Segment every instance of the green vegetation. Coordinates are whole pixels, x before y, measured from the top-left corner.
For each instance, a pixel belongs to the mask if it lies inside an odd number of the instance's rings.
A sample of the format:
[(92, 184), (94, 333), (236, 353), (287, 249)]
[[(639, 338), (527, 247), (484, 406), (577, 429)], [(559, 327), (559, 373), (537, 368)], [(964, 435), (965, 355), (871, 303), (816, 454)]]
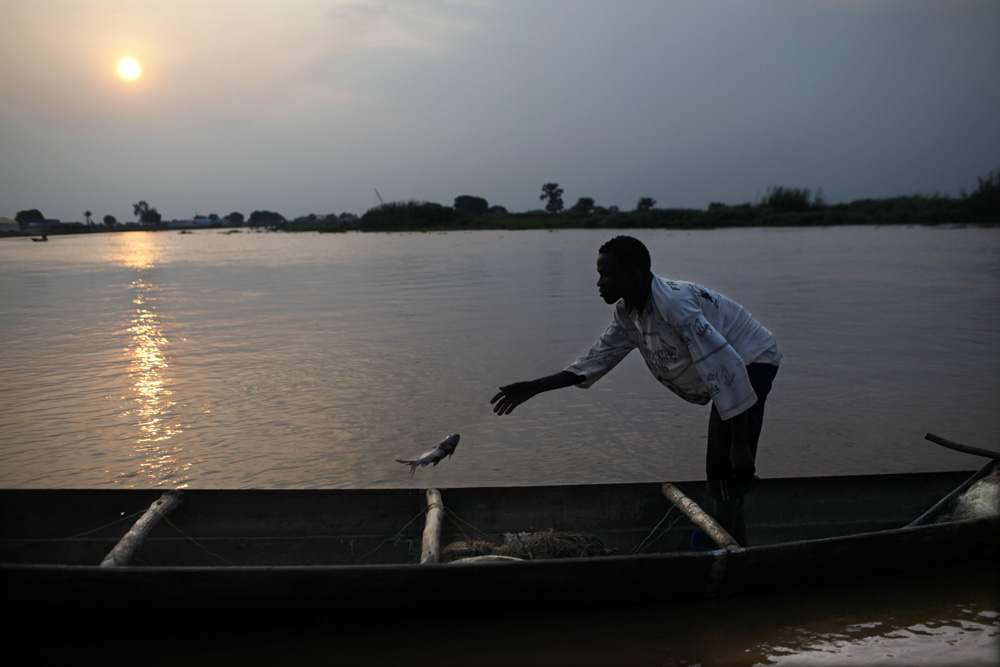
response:
[(776, 211), (783, 212), (801, 212), (823, 207), (825, 205), (820, 194), (814, 198), (810, 199), (810, 190), (805, 188), (770, 187), (766, 192), (762, 205)]
[(21, 210), (17, 212), (14, 219), (19, 223), (34, 221), (45, 220), (44, 215), (37, 209)]
[(462, 213), (473, 217), (485, 214), (490, 209), (486, 199), (479, 197), (467, 195), (461, 195), (455, 199), (453, 208)]
[[(1000, 224), (1000, 169), (978, 179), (978, 186), (970, 195), (964, 192), (958, 197), (919, 194), (883, 199), (865, 199), (843, 204), (827, 205), (820, 191), (791, 187), (769, 187), (760, 202), (732, 205), (712, 201), (705, 209), (655, 208), (656, 200), (642, 196), (633, 211), (624, 212), (615, 207), (599, 207), (591, 197), (580, 197), (575, 205), (564, 211), (561, 188), (558, 183), (545, 183), (540, 197), (546, 209), (512, 214), (503, 206), (490, 206), (486, 199), (468, 194), (456, 197), (453, 207), (426, 201), (388, 202), (371, 209), (359, 218), (351, 213), (320, 215), (314, 213), (290, 221), (276, 211), (255, 211), (247, 218), (235, 211), (222, 219), (217, 214), (195, 215), (195, 220), (210, 220), (210, 226), (248, 226), (271, 231), (430, 231), (468, 229), (641, 229), (648, 228), (701, 229), (731, 227), (932, 224)], [(155, 208), (142, 201), (132, 205), (139, 222), (119, 224), (113, 216), (103, 216), (104, 228), (92, 224), (91, 211), (85, 213), (88, 224), (47, 221), (38, 209), (19, 210), (15, 218), (19, 223), (52, 222), (46, 233), (177, 228), (176, 224), (165, 222)], [(20, 235), (29, 231), (12, 231), (3, 235)]]
[[(382, 231), (420, 231), (458, 229), (586, 229), (590, 228), (631, 229), (655, 228), (698, 229), (730, 227), (928, 224), (1000, 224), (1000, 170), (979, 181), (976, 192), (959, 197), (916, 195), (882, 199), (866, 199), (844, 204), (827, 205), (820, 190), (814, 194), (806, 188), (770, 187), (759, 203), (732, 205), (714, 202), (705, 209), (654, 208), (656, 201), (648, 197), (641, 198), (634, 211), (626, 212), (596, 206), (592, 198), (582, 197), (570, 210), (562, 209), (562, 190), (557, 183), (544, 184), (540, 198), (547, 201), (546, 210), (523, 213), (509, 213), (501, 207), (487, 208), (485, 213), (473, 214), (463, 206), (450, 207), (424, 202), (387, 203), (373, 209), (356, 221), (338, 226), (337, 230)], [(482, 210), (487, 203), (483, 200), (476, 208)]]
[(551, 214), (556, 215), (562, 212), (563, 208), (563, 202), (562, 198), (563, 190), (557, 183), (547, 183), (542, 186), (542, 193), (539, 198), (546, 201), (546, 210)]
[(991, 216), (995, 219), (1000, 211), (1000, 170), (994, 170), (984, 180), (981, 176), (978, 180), (978, 187), (972, 194), (965, 197), (970, 209), (978, 215)]
[(410, 202), (391, 202), (380, 205), (366, 212), (360, 219), (356, 228), (372, 231), (407, 229), (445, 229), (459, 227), (461, 222), (477, 219), (454, 208), (428, 202), (408, 201)]
[(247, 222), (252, 226), (260, 226), (280, 228), (287, 224), (286, 219), (280, 213), (264, 210), (256, 210), (251, 213)]
[(145, 200), (143, 200), (133, 205), (133, 209), (134, 213), (138, 218), (140, 222), (149, 225), (156, 225), (162, 221), (162, 217), (156, 208), (152, 208)]

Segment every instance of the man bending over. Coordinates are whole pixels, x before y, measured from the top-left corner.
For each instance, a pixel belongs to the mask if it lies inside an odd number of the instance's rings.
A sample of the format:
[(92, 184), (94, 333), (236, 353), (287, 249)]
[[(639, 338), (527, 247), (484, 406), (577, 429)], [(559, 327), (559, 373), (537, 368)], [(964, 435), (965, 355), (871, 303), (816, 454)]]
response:
[(745, 494), (757, 483), (755, 459), (763, 418), (765, 402), (782, 357), (774, 336), (737, 303), (701, 285), (654, 276), (648, 250), (638, 239), (619, 235), (601, 246), (597, 259), (599, 294), (608, 305), (615, 304), (613, 321), (588, 352), (558, 374), (503, 386), (491, 400), (495, 414), (504, 415), (539, 393), (570, 386), (590, 387), (623, 359), (633, 349), (638, 348), (652, 374), (663, 385), (688, 402), (712, 405), (709, 421), (706, 470), (708, 491), (713, 501), (713, 516), (743, 546), (747, 546), (742, 506)]

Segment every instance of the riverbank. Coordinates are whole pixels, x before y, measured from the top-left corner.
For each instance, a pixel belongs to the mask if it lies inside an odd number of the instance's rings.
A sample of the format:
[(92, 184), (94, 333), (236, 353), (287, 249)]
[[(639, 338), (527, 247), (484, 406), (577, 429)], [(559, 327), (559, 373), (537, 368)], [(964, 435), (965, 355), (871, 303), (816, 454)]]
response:
[(881, 200), (860, 200), (846, 204), (828, 205), (799, 197), (757, 204), (727, 205), (713, 202), (707, 209), (654, 209), (623, 212), (615, 210), (569, 211), (553, 214), (537, 211), (517, 214), (493, 213), (471, 216), (453, 208), (425, 202), (392, 203), (372, 209), (348, 225), (340, 221), (298, 220), (280, 226), (290, 231), (373, 231), (531, 229), (708, 229), (742, 227), (823, 227), (849, 225), (883, 225), (1000, 224), (1000, 207), (993, 201), (985, 202), (973, 197), (957, 198), (915, 195)]
[[(800, 198), (757, 204), (728, 205), (714, 202), (705, 209), (655, 208), (625, 212), (614, 210), (568, 211), (552, 214), (541, 211), (471, 215), (455, 208), (429, 202), (392, 202), (371, 209), (359, 218), (306, 216), (289, 221), (281, 219), (268, 225), (246, 225), (248, 229), (272, 231), (337, 233), (351, 231), (390, 232), (411, 231), (568, 229), (700, 229), (778, 227), (820, 227), (870, 225), (965, 225), (988, 226), (1000, 225), (1000, 204), (992, 198), (913, 195), (886, 199), (859, 200), (850, 203), (829, 205)], [(112, 227), (86, 226), (79, 224), (56, 225), (46, 230), (48, 235), (148, 230), (188, 230), (171, 223), (127, 223)], [(37, 228), (29, 231), (3, 231), (0, 236), (33, 236), (41, 233)], [(189, 229), (234, 229), (233, 225), (220, 222), (217, 226), (198, 226)]]
[(569, 210), (551, 210), (511, 214), (501, 209), (486, 209), (485, 204), (478, 215), (459, 208), (459, 197), (454, 208), (428, 202), (393, 202), (373, 208), (357, 219), (346, 222), (340, 219), (300, 218), (283, 226), (291, 230), (340, 231), (351, 229), (365, 231), (392, 231), (422, 229), (675, 229), (707, 229), (741, 227), (824, 227), (846, 225), (883, 225), (1000, 224), (1000, 178), (992, 173), (973, 194), (960, 197), (915, 195), (882, 199), (857, 200), (849, 203), (829, 205), (819, 196), (812, 197), (808, 190), (789, 188), (772, 188), (761, 202), (734, 205), (712, 202), (706, 209), (652, 208), (653, 200), (643, 200), (650, 205), (628, 212), (578, 204)]

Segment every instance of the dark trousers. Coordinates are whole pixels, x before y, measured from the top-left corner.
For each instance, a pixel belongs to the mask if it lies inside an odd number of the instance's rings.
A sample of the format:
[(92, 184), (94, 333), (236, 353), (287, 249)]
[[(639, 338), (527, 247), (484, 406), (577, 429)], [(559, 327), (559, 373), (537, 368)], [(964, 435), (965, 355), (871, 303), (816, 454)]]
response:
[[(713, 516), (741, 545), (746, 546), (746, 535), (743, 517), (743, 497), (759, 479), (754, 475), (749, 479), (735, 480), (730, 461), (730, 451), (733, 439), (731, 423), (722, 420), (714, 404), (710, 414), (706, 467), (708, 492), (713, 500)], [(748, 443), (755, 460), (762, 425), (766, 400), (777, 372), (778, 366), (755, 363), (747, 367), (748, 376), (758, 400), (747, 412)]]
[[(717, 408), (713, 404), (709, 422), (706, 465), (706, 475), (709, 482), (709, 491), (712, 496), (726, 501), (730, 495), (736, 496), (743, 495), (738, 490), (747, 484), (747, 480), (734, 480), (730, 458), (730, 451), (733, 440), (731, 422), (722, 420)], [(757, 396), (757, 402), (747, 410), (748, 445), (755, 460), (762, 427), (766, 400), (779, 367), (768, 364), (754, 363), (746, 367), (750, 382)]]

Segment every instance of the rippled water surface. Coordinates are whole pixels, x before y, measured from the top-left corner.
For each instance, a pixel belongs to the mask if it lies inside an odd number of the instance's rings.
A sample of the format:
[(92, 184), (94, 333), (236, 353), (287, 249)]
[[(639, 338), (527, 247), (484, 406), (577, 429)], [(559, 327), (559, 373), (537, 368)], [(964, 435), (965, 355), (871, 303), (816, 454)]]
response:
[[(654, 382), (636, 354), (589, 391), (570, 389), (542, 395), (501, 420), (487, 404), (498, 385), (555, 372), (587, 349), (612, 316), (596, 293), (595, 250), (613, 234), (603, 231), (334, 235), (200, 232), (134, 232), (0, 241), (0, 487), (138, 487), (249, 488), (459, 486), (702, 479), (707, 408), (685, 404)], [(758, 465), (763, 477), (971, 469), (980, 461), (925, 442), (926, 431), (971, 445), (998, 449), (1000, 377), (1000, 235), (995, 229), (853, 228), (642, 231), (660, 275), (703, 282), (741, 302), (777, 335), (785, 356), (769, 405)], [(818, 594), (809, 591), (679, 608), (497, 618), (485, 623), (454, 619), (429, 654), (424, 620), (402, 628), (311, 628), (233, 637), (212, 632), (201, 644), (185, 639), (186, 659), (216, 664), (236, 655), (245, 664), (331, 661), (427, 664), (929, 664), (995, 664), (999, 634), (995, 571), (992, 580), (971, 575), (939, 584), (920, 579)], [(455, 430), (463, 436), (455, 458), (411, 477), (394, 459), (416, 456)], [(456, 602), (456, 609), (489, 607), (473, 591)]]
[[(501, 420), (487, 404), (498, 385), (555, 372), (585, 351), (610, 320), (611, 310), (596, 295), (595, 249), (612, 234), (605, 231), (458, 232), (443, 234), (230, 234), (214, 231), (144, 232), (52, 237), (46, 244), (0, 239), (0, 485), (11, 487), (93, 486), (296, 487), (467, 486), (701, 478), (707, 408), (685, 404), (655, 383), (636, 353), (591, 390), (569, 389), (542, 395)], [(741, 302), (777, 335), (785, 357), (770, 400), (758, 465), (764, 477), (969, 468), (973, 461), (922, 440), (927, 431), (972, 445), (995, 448), (1000, 359), (995, 343), (1000, 316), (1000, 234), (992, 228), (841, 228), (637, 232), (651, 249), (656, 273), (703, 282)], [(454, 459), (409, 478), (395, 459), (417, 456), (453, 431), (463, 438)]]

